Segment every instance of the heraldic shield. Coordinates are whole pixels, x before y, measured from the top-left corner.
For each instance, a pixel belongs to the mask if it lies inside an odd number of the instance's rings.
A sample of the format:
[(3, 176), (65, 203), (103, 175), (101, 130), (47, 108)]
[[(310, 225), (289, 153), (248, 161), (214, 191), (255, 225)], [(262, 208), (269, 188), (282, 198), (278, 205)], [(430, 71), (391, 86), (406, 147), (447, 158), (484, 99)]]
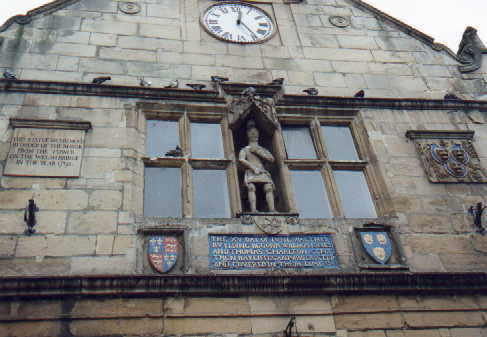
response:
[(387, 232), (359, 232), (362, 244), (368, 254), (372, 259), (378, 263), (382, 264), (386, 264), (391, 257), (392, 253), (392, 242)]
[(151, 236), (149, 238), (147, 252), (149, 261), (151, 265), (154, 269), (160, 273), (166, 273), (170, 271), (175, 265), (177, 261), (178, 257), (180, 253), (180, 245), (176, 237), (168, 236)]

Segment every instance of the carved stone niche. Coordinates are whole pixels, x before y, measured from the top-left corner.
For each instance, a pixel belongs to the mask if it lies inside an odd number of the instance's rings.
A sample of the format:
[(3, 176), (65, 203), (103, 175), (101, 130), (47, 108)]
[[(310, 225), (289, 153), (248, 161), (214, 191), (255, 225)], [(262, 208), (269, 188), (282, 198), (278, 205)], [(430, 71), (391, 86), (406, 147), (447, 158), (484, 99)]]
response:
[(472, 142), (474, 131), (434, 131), (410, 130), (406, 132), (406, 137), (413, 140), (425, 170), (428, 179), (433, 183), (487, 183), (485, 171), (481, 168), (479, 158)]
[[(277, 144), (275, 133), (279, 126), (276, 115), (273, 99), (258, 96), (254, 87), (248, 87), (239, 95), (232, 98), (229, 104), (228, 120), (233, 136), (235, 151), (238, 155), (238, 174), (243, 213), (273, 213), (288, 212), (289, 206), (282, 193), (283, 177), (279, 167), (276, 163), (280, 162), (283, 158), (278, 158)], [(254, 173), (245, 162), (245, 158), (250, 139), (249, 132), (252, 124), (258, 132), (258, 145), (261, 151), (256, 151), (248, 156), (261, 161), (266, 177)], [(256, 190), (256, 209), (252, 209), (251, 197), (249, 193), (249, 184), (253, 179)], [(275, 209), (270, 208), (268, 195), (270, 186), (272, 185)], [(269, 160), (265, 157), (270, 157), (275, 160)]]
[(408, 270), (409, 268), (406, 264), (406, 260), (398, 239), (391, 226), (382, 224), (376, 224), (372, 223), (361, 226), (354, 227), (351, 239), (354, 253), (357, 264), (360, 269), (379, 270)]

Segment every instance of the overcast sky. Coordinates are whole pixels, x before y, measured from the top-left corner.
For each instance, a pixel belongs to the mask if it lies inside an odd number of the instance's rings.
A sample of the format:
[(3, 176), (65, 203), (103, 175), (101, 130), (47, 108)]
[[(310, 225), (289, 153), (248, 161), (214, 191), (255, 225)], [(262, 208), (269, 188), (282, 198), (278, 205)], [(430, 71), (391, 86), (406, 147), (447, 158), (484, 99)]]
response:
[[(456, 52), (464, 30), (469, 25), (474, 26), (478, 31), (481, 38), (486, 45), (487, 43), (487, 21), (485, 18), (487, 11), (487, 0), (365, 0), (366, 2), (399, 19), (419, 30), (435, 38), (436, 41), (448, 45), (452, 50)], [(49, 2), (45, 0), (0, 0), (0, 24), (2, 24), (10, 17), (14, 15), (23, 14), (29, 10)]]

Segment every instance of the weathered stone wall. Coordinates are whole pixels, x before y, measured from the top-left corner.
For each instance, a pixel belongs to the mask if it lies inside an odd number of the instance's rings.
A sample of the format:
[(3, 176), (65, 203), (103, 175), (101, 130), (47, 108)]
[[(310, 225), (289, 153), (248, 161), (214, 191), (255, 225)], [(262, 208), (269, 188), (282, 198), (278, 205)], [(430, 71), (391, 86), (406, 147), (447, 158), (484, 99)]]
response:
[(468, 208), (478, 202), (485, 202), (487, 194), (486, 186), (482, 184), (435, 184), (429, 183), (413, 143), (404, 136), (407, 130), (475, 130), (474, 144), (484, 168), (487, 154), (485, 150), (486, 130), (485, 125), (473, 123), (472, 119), (480, 123), (485, 123), (485, 114), (477, 112), (447, 111), (367, 110), (363, 112), (365, 125), (378, 160), (378, 164), (382, 169), (392, 200), (397, 217), (396, 222), (401, 233), (401, 238), (408, 261), (415, 271), (440, 271), (485, 270), (487, 243), (485, 236), (473, 233), (472, 217), (467, 214)]
[[(25, 95), (7, 94), (2, 96), (0, 161), (2, 169), (8, 152), (12, 130), (7, 127), (9, 117), (32, 117), (49, 119), (90, 120), (94, 127), (86, 135), (84, 156), (80, 178), (52, 178), (2, 177), (0, 194), (1, 222), (1, 262), (4, 275), (19, 274), (56, 274), (101, 272), (124, 273), (132, 271), (135, 258), (135, 243), (132, 198), (134, 186), (134, 168), (137, 164), (136, 156), (137, 146), (142, 140), (136, 137), (135, 126), (130, 123), (131, 113), (125, 109), (124, 102), (118, 99), (40, 95)], [(37, 234), (30, 237), (24, 235), (24, 210), (26, 203), (33, 195), (39, 207)], [(109, 255), (110, 259), (96, 258)], [(66, 256), (76, 256), (69, 260)], [(15, 256), (15, 261), (8, 262)]]
[[(206, 34), (199, 24), (199, 14), (210, 0), (139, 0), (142, 10), (138, 15), (121, 14), (117, 8), (117, 0), (82, 0), (76, 4), (46, 15), (35, 17), (33, 23), (23, 26), (14, 25), (1, 34), (0, 67), (11, 69), (22, 79), (89, 82), (98, 75), (111, 75), (111, 84), (137, 86), (142, 75), (158, 88), (177, 78), (182, 84), (199, 82), (207, 84), (211, 75), (229, 76), (233, 82), (264, 83), (278, 77), (285, 77), (285, 93), (300, 93), (304, 88), (315, 87), (325, 96), (350, 96), (364, 88), (367, 97), (416, 98), (442, 98), (446, 92), (454, 92), (466, 98), (481, 98), (485, 93), (483, 78), (487, 68), (468, 75), (458, 73), (458, 64), (446, 51), (438, 51), (345, 0), (312, 0), (298, 4), (261, 4), (277, 21), (280, 30), (271, 41), (254, 47), (221, 43)], [(12, 134), (9, 119), (13, 117), (89, 121), (93, 126), (87, 133), (80, 178), (0, 177), (0, 269), (2, 276), (124, 274), (152, 273), (144, 254), (144, 235), (136, 232), (139, 226), (161, 225), (159, 220), (144, 219), (142, 214), (145, 120), (136, 103), (149, 100), (67, 95), (4, 92), (0, 94), (0, 170), (3, 174)], [(48, 299), (47, 291), (43, 300), (1, 300), (0, 305), (0, 336), (119, 336), (206, 335), (232, 337), (239, 335), (280, 336), (292, 315), (296, 316), (298, 332), (308, 336), (371, 337), (487, 337), (487, 298), (479, 295), (408, 295), (359, 296), (353, 295), (315, 296), (244, 296), (228, 298), (190, 297), (104, 298), (81, 298)], [(402, 247), (411, 272), (485, 272), (487, 265), (487, 237), (476, 233), (466, 209), (477, 202), (487, 202), (487, 187), (481, 184), (432, 184), (428, 181), (413, 143), (405, 137), (406, 130), (475, 130), (474, 144), (483, 166), (487, 170), (487, 117), (477, 110), (411, 110), (362, 108), (356, 120), (363, 125), (370, 144), (370, 165), (376, 167), (383, 184), (382, 188), (391, 205), (376, 222), (392, 225)], [(208, 274), (208, 233), (258, 232), (237, 219), (164, 219), (164, 224), (186, 225), (184, 266), (177, 273)], [(365, 221), (345, 219), (321, 220), (301, 219), (299, 225), (289, 226), (288, 232), (325, 232), (332, 233), (341, 269), (318, 272), (360, 272), (351, 239), (353, 226), (362, 225)], [(37, 234), (25, 236), (24, 207), (33, 195), (39, 207)], [(333, 14), (351, 17), (352, 26), (344, 29), (333, 27), (328, 20)]]
[[(483, 76), (487, 68), (473, 74), (461, 75), (457, 68), (458, 63), (446, 51), (436, 51), (430, 46), (400, 31), (397, 27), (354, 5), (352, 0), (313, 0), (296, 4), (259, 4), (272, 14), (280, 30), (272, 40), (260, 45), (238, 45), (221, 42), (208, 35), (199, 24), (199, 15), (211, 2), (207, 0), (140, 0), (141, 12), (135, 15), (124, 14), (117, 9), (118, 2), (113, 0), (83, 0), (53, 13), (35, 17), (32, 23), (24, 26), (14, 25), (1, 35), (4, 39), (0, 66), (12, 69), (25, 79), (35, 79), (90, 82), (93, 77), (103, 74), (111, 74), (113, 84), (138, 85), (138, 78), (143, 76), (157, 86), (167, 85), (169, 80), (180, 79), (182, 86), (189, 82), (208, 82), (211, 75), (229, 76), (235, 82), (266, 82), (278, 77), (286, 78), (288, 93), (300, 93), (304, 88), (317, 87), (322, 95), (352, 96), (357, 90), (366, 89), (367, 97), (389, 97), (442, 98), (446, 92), (456, 91), (469, 97), (484, 95)], [(351, 18), (351, 27), (337, 28), (328, 21), (334, 14)]]
[[(182, 336), (187, 335), (210, 336), (281, 336), (291, 317), (296, 316), (296, 328), (300, 335), (313, 336), (362, 337), (487, 337), (486, 297), (462, 296), (445, 296), (441, 298), (425, 296), (384, 296), (261, 297), (257, 296), (232, 298), (177, 298), (151, 299), (59, 300), (2, 302), (0, 314), (0, 333), (4, 336), (50, 337), (55, 336)], [(291, 331), (296, 337), (296, 329)]]
[[(161, 221), (144, 219), (141, 210), (143, 195), (143, 165), (141, 159), (144, 155), (144, 115), (134, 107), (136, 100), (98, 97), (2, 93), (0, 164), (3, 170), (12, 132), (8, 125), (9, 117), (33, 117), (53, 119), (89, 120), (94, 127), (87, 132), (81, 174), (79, 178), (51, 178), (1, 177), (0, 210), (1, 269), (4, 275), (143, 273), (151, 272), (145, 263), (144, 236), (136, 233), (138, 226), (158, 225)], [(376, 221), (393, 225), (403, 249), (411, 271), (484, 271), (487, 264), (487, 248), (486, 237), (476, 233), (466, 209), (479, 201), (487, 202), (485, 186), (481, 184), (432, 184), (428, 182), (413, 143), (404, 136), (407, 129), (476, 130), (474, 142), (483, 166), (487, 155), (485, 148), (485, 126), (471, 121), (486, 123), (481, 112), (469, 112), (469, 117), (462, 111), (387, 110), (362, 109), (358, 118), (363, 120), (371, 145), (371, 164), (377, 167), (385, 182), (385, 191), (391, 198), (393, 208)], [(189, 229), (185, 238), (185, 264), (183, 270), (188, 273), (208, 273), (208, 233), (260, 232), (255, 226), (244, 226), (239, 219), (219, 219), (191, 220), (165, 219), (163, 224), (175, 224), (185, 226)], [(364, 220), (356, 219), (311, 220), (301, 219), (299, 225), (287, 226), (288, 233), (325, 232), (332, 233), (342, 271), (358, 271), (351, 239), (352, 227), (364, 224)], [(32, 195), (39, 206), (37, 234), (30, 236), (23, 235), (25, 224), (23, 220), (25, 205)]]

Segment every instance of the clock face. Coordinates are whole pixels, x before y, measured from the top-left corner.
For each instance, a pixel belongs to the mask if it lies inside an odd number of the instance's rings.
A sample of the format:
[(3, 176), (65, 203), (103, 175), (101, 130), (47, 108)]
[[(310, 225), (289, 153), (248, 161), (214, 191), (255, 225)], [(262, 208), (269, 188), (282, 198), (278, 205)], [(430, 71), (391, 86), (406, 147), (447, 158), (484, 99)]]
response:
[(221, 40), (230, 42), (247, 44), (252, 43), (260, 43), (271, 38), (275, 32), (275, 27), (274, 23), (268, 14), (263, 10), (255, 6), (249, 4), (237, 2), (222, 2), (211, 6), (204, 13), (201, 20), (204, 27), (210, 34)]

